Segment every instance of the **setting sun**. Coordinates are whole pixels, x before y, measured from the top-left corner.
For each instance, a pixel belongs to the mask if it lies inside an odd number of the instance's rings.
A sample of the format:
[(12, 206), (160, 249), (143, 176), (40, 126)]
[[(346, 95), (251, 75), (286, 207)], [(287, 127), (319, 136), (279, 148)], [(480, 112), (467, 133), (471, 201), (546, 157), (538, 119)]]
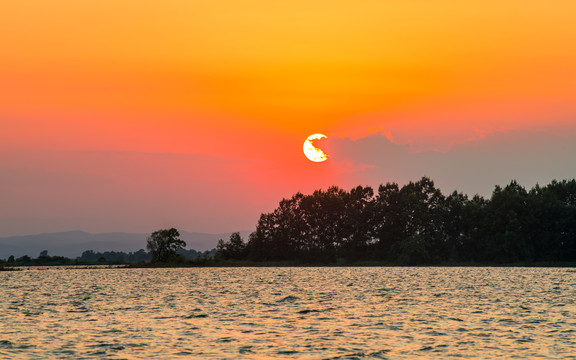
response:
[(303, 147), (303, 151), (305, 155), (310, 161), (317, 162), (322, 162), (328, 160), (328, 155), (324, 153), (322, 149), (318, 148), (313, 145), (313, 141), (318, 139), (327, 138), (327, 136), (322, 134), (313, 134), (308, 137), (305, 141)]

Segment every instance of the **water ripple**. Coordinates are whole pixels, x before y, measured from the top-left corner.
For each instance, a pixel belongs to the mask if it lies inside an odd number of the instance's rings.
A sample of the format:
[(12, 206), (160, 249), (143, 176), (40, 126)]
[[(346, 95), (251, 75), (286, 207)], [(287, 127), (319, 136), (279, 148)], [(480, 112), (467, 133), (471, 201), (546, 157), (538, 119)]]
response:
[(97, 269), (69, 269), (0, 273), (0, 358), (29, 359), (66, 359), (89, 358), (134, 359), (198, 358), (209, 359), (343, 359), (482, 358), (487, 359), (514, 358), (575, 359), (576, 347), (576, 273), (573, 269), (469, 268), (327, 268)]

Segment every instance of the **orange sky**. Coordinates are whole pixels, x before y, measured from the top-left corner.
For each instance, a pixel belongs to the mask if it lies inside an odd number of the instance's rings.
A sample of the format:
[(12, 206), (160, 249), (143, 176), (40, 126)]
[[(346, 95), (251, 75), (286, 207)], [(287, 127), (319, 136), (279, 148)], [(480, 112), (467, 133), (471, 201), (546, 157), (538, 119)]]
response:
[[(248, 193), (263, 194), (249, 211), (252, 216), (268, 210), (283, 196), (332, 184), (348, 185), (355, 182), (373, 183), (375, 179), (362, 177), (362, 169), (375, 164), (343, 157), (326, 164), (307, 164), (301, 153), (302, 141), (310, 134), (320, 132), (339, 139), (361, 139), (370, 135), (386, 133), (398, 145), (408, 145), (412, 153), (433, 150), (450, 151), (454, 145), (481, 139), (487, 134), (504, 131), (545, 132), (575, 139), (576, 111), (576, 2), (561, 0), (426, 1), (334, 0), (277, 2), (261, 0), (184, 1), (174, 0), (151, 2), (120, 0), (81, 1), (71, 0), (3, 0), (0, 9), (0, 150), (4, 152), (2, 170), (20, 173), (25, 165), (39, 172), (39, 166), (24, 155), (36, 152), (100, 152), (169, 153), (215, 157), (211, 170), (191, 161), (185, 177), (193, 179), (202, 171), (203, 184), (218, 182), (218, 176), (234, 180), (221, 186), (233, 186), (239, 178)], [(162, 193), (170, 181), (151, 184), (147, 192)], [(118, 172), (112, 161), (91, 172)], [(63, 168), (56, 156), (45, 167), (53, 172)], [(23, 207), (21, 216), (46, 217), (42, 211), (29, 213)], [(401, 175), (389, 173), (380, 181), (400, 181)], [(143, 176), (138, 171), (122, 175), (124, 180)], [(50, 190), (47, 186), (33, 185), (35, 193)], [(120, 192), (125, 183), (119, 181), (110, 193)], [(220, 226), (216, 222), (201, 231), (213, 231)], [(38, 198), (12, 198), (14, 203)], [(186, 188), (180, 183), (171, 196)], [(65, 171), (88, 172), (77, 167)]]

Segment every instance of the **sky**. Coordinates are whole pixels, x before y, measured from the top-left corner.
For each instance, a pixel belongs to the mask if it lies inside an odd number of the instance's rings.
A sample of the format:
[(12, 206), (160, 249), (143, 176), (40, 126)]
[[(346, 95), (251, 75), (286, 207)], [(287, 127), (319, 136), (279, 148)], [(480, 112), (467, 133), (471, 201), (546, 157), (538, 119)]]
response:
[[(405, 183), (428, 175), (445, 194), (455, 190), (489, 197), (495, 185), (505, 185), (514, 179), (527, 188), (556, 179), (574, 179), (576, 167), (576, 2), (567, 0), (399, 1), (365, 0), (296, 0), (281, 2), (265, 0), (174, 0), (152, 1), (120, 0), (3, 0), (0, 9), (0, 237), (72, 230), (95, 232), (150, 232), (170, 226), (189, 231), (216, 233), (254, 229), (261, 213), (272, 211), (282, 198), (335, 185), (348, 189), (358, 185), (373, 186), (389, 182)], [(329, 137), (316, 143), (330, 156), (326, 162), (314, 163), (304, 157), (301, 146), (308, 135), (322, 133)]]

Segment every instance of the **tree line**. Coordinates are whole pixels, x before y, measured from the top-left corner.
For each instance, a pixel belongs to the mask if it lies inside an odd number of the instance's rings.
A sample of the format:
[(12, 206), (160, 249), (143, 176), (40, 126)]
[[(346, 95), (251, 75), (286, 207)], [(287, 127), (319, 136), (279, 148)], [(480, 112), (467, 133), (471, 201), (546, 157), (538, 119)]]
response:
[(401, 187), (396, 183), (387, 183), (379, 186), (376, 193), (371, 187), (358, 186), (348, 191), (335, 186), (306, 195), (297, 193), (288, 199), (283, 199), (274, 211), (261, 214), (256, 229), (245, 242), (237, 231), (226, 241), (220, 240), (215, 250), (203, 252), (183, 249), (187, 244), (180, 239), (178, 230), (173, 228), (155, 231), (147, 238), (146, 249), (131, 253), (108, 251), (102, 253), (88, 250), (75, 259), (49, 255), (43, 250), (35, 260), (26, 255), (16, 259), (12, 255), (6, 260), (0, 260), (0, 268), (5, 266), (143, 263), (177, 263), (183, 265), (221, 265), (230, 260), (256, 262), (286, 262), (290, 264), (350, 264), (366, 262), (395, 265), (468, 264), (512, 264), (576, 262), (576, 180), (553, 181), (544, 187), (537, 185), (528, 191), (515, 181), (504, 187), (496, 186), (489, 200), (477, 195), (470, 198), (457, 190), (446, 196), (434, 184), (430, 178), (425, 177)]
[(147, 240), (147, 246), (155, 241), (158, 245), (158, 234), (169, 234), (170, 237), (166, 244), (168, 251), (164, 250), (147, 252), (144, 248), (134, 252), (114, 251), (106, 251), (102, 252), (91, 250), (86, 250), (78, 257), (72, 259), (64, 256), (50, 256), (47, 250), (41, 251), (39, 256), (35, 258), (25, 255), (18, 257), (12, 255), (5, 259), (0, 259), (0, 269), (4, 266), (42, 266), (75, 265), (112, 264), (126, 264), (158, 262), (172, 262), (183, 264), (187, 263), (192, 264), (203, 264), (214, 257), (216, 249), (203, 252), (192, 249), (184, 249), (185, 243), (178, 238), (179, 234), (176, 229), (155, 231)]
[(303, 263), (352, 263), (362, 261), (376, 261), (392, 264), (492, 264), (576, 261), (576, 180), (553, 181), (544, 187), (537, 185), (528, 191), (514, 180), (505, 187), (496, 186), (490, 198), (486, 199), (478, 195), (471, 197), (457, 191), (445, 196), (429, 177), (424, 177), (401, 187), (396, 183), (387, 183), (379, 186), (376, 193), (371, 187), (357, 186), (348, 192), (336, 186), (307, 195), (297, 193), (288, 199), (283, 199), (275, 210), (260, 216), (256, 229), (246, 242), (235, 232), (228, 241), (220, 240), (217, 247), (217, 256), (222, 259), (260, 261), (289, 261)]

